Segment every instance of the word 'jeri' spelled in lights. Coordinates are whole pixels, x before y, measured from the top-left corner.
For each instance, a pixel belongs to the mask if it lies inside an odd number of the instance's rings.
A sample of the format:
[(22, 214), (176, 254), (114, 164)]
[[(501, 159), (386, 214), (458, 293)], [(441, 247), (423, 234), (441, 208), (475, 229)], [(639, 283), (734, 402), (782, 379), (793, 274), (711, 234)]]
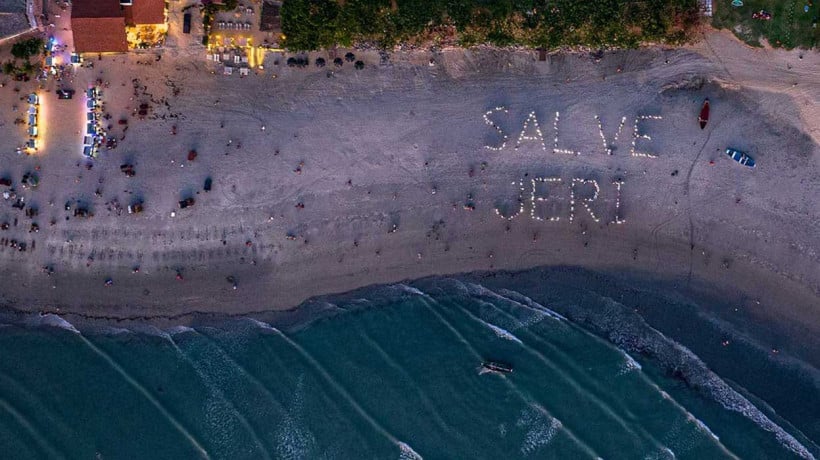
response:
[(511, 221), (520, 215), (524, 212), (524, 184), (523, 179), (518, 182), (514, 181), (510, 184), (513, 185), (519, 184), (519, 197), (518, 195), (519, 208), (517, 212), (509, 216), (504, 216), (498, 208), (494, 208), (495, 213), (500, 217), (508, 221)]
[[(558, 177), (537, 177), (531, 180), (532, 185), (531, 192), (531, 201), (533, 204), (530, 211), (531, 218), (535, 220), (542, 221), (547, 220), (552, 222), (556, 222), (560, 220), (560, 216), (551, 216), (546, 219), (535, 215), (535, 202), (541, 202), (548, 201), (548, 198), (541, 196), (536, 196), (536, 187), (537, 183), (561, 183), (562, 179)], [(523, 203), (522, 208), (523, 210)]]
[(575, 188), (576, 184), (592, 184), (594, 188), (594, 192), (592, 198), (582, 198), (579, 200), (581, 204), (588, 212), (592, 218), (597, 224), (600, 220), (594, 213), (589, 205), (589, 204), (597, 199), (600, 191), (600, 188), (597, 181), (593, 179), (576, 178), (572, 178), (572, 182), (570, 188), (570, 215), (569, 219), (571, 223), (575, 217), (575, 207), (576, 199)]
[(626, 220), (620, 218), (619, 213), (621, 201), (621, 190), (622, 186), (625, 182), (622, 180), (617, 180), (612, 183), (616, 188), (616, 196), (615, 215), (614, 220), (610, 223), (618, 224), (618, 225), (626, 223)]

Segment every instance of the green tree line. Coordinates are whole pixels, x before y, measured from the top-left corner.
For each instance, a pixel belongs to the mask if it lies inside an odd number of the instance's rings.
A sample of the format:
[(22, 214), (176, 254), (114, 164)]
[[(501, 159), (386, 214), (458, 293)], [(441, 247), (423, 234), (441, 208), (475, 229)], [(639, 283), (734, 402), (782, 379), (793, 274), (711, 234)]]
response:
[(313, 50), (339, 45), (348, 46), (358, 42), (372, 42), (384, 47), (391, 47), (399, 43), (421, 43), (442, 39), (455, 40), (463, 46), (486, 43), (502, 46), (515, 45), (552, 48), (578, 45), (632, 47), (644, 42), (679, 43), (687, 39), (699, 20), (698, 0), (285, 0), (282, 9), (282, 27), (287, 48), (293, 50)]

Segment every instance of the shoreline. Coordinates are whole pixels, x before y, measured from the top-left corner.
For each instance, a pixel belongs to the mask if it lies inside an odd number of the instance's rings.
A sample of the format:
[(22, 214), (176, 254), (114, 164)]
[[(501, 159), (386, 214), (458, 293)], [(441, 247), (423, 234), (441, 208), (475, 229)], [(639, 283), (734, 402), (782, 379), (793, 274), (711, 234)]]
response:
[[(2, 237), (36, 240), (37, 250), (23, 253), (0, 247), (0, 264), (8, 275), (0, 279), (0, 305), (30, 312), (44, 311), (115, 318), (183, 318), (192, 311), (229, 314), (294, 308), (306, 299), (368, 286), (439, 275), (571, 265), (596, 271), (649, 273), (701, 292), (716, 292), (754, 312), (757, 320), (795, 324), (816, 335), (820, 328), (815, 310), (820, 292), (818, 244), (818, 129), (811, 116), (820, 80), (807, 73), (818, 57), (810, 54), (789, 73), (802, 79), (798, 88), (775, 79), (795, 53), (768, 50), (769, 65), (758, 71), (759, 52), (726, 42), (726, 33), (715, 32), (706, 40), (719, 41), (721, 57), (698, 46), (674, 50), (655, 48), (607, 53), (600, 63), (578, 54), (557, 55), (546, 63), (534, 62), (530, 53), (447, 49), (436, 67), (428, 67), (426, 53), (398, 53), (389, 66), (379, 66), (376, 52), (368, 53), (366, 70), (343, 69), (330, 78), (320, 71), (281, 68), (275, 81), (260, 75), (242, 80), (207, 74), (196, 61), (183, 56), (146, 65), (142, 55), (108, 57), (74, 76), (78, 88), (100, 77), (111, 85), (103, 89), (108, 114), (129, 118), (129, 132), (113, 127), (114, 134), (123, 137), (117, 150), (103, 151), (91, 171), (83, 168), (76, 134), (83, 120), (72, 120), (82, 101), (56, 101), (51, 82), (43, 112), (50, 140), (43, 155), (21, 159), (6, 149), (0, 154), (6, 173), (17, 182), (24, 172), (41, 165), (41, 186), (23, 193), (41, 209), (39, 234), (25, 232), (28, 221), (5, 201), (0, 216), (21, 222)], [(561, 216), (561, 222), (543, 222), (524, 214), (508, 223), (493, 210), (514, 211), (519, 182), (536, 177), (559, 177), (561, 189), (537, 189), (548, 203), (524, 200), (540, 217)], [(721, 154), (729, 144), (751, 149), (760, 166), (750, 173)], [(136, 217), (111, 211), (112, 196), (122, 204), (136, 195), (145, 200), (147, 212)], [(716, 112), (706, 132), (696, 128), (693, 116), (704, 96), (712, 99)], [(65, 201), (91, 203), (95, 218), (83, 222), (60, 210)], [(640, 116), (662, 117), (642, 122), (638, 150), (659, 158), (631, 155), (628, 136)], [(135, 100), (151, 101), (154, 111), (147, 121), (128, 117)], [(571, 192), (584, 199), (601, 192), (591, 211), (570, 207)], [(509, 137), (503, 150), (485, 149), (503, 140), (482, 116), (487, 114)], [(135, 163), (138, 176), (126, 179), (117, 170), (122, 162)], [(186, 193), (198, 199), (192, 210), (174, 209)], [(5, 118), (0, 133), (16, 140), (18, 128)], [(620, 117), (630, 117), (620, 141), (613, 141)], [(214, 192), (199, 192), (204, 177), (214, 177)], [(0, 101), (5, 106), (20, 96), (4, 88)], [(543, 148), (538, 144), (532, 111), (543, 134)], [(615, 148), (611, 156), (602, 151), (601, 138)], [(185, 151), (197, 149), (197, 161), (185, 161)], [(40, 271), (47, 264), (56, 269), (50, 278)], [(231, 291), (227, 276), (238, 279), (238, 290)], [(552, 149), (582, 152), (578, 155), (553, 154)], [(622, 195), (612, 184), (623, 178)]]

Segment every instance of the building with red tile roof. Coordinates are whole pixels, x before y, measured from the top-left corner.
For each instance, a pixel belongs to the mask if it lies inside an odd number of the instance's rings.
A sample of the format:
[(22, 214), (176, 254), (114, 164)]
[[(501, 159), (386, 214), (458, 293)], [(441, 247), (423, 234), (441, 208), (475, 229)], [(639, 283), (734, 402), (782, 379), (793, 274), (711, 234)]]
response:
[(133, 5), (125, 7), (125, 13), (126, 23), (132, 26), (136, 25), (159, 24), (165, 23), (165, 0), (133, 0)]
[(77, 53), (93, 53), (124, 52), (128, 50), (128, 46), (126, 38), (124, 14), (118, 0), (73, 0), (71, 22), (74, 39), (74, 48)]

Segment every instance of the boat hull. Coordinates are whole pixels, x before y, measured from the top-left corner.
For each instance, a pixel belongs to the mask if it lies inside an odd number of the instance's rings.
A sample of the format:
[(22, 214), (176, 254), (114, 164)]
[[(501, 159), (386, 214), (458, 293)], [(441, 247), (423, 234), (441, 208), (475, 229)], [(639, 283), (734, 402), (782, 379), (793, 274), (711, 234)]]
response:
[(708, 98), (704, 103), (700, 112), (698, 119), (701, 129), (705, 128), (709, 120), (710, 106)]

